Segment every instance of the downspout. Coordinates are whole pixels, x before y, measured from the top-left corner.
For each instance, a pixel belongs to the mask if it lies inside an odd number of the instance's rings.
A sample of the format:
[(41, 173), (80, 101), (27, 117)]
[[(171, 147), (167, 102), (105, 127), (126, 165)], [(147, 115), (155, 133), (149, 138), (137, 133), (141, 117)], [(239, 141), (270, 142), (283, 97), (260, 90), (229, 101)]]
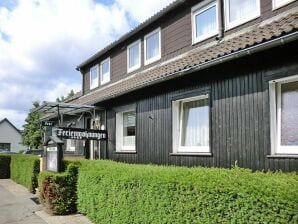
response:
[(224, 14), (223, 1), (221, 0), (217, 0), (218, 14), (218, 35), (216, 39), (219, 41), (224, 37)]
[[(105, 142), (105, 159), (108, 159), (108, 146), (109, 132), (108, 134), (108, 138)], [(107, 130), (107, 111), (105, 108), (105, 130)]]

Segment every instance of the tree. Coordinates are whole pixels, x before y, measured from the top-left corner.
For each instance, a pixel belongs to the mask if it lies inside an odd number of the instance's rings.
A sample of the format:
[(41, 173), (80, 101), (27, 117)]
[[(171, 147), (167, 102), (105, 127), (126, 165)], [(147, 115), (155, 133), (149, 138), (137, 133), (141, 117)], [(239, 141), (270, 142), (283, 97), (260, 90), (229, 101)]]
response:
[(33, 107), (30, 112), (29, 112), (27, 117), (25, 120), (26, 123), (23, 125), (22, 140), (23, 145), (29, 146), (31, 148), (35, 148), (33, 149), (39, 148), (42, 144), (42, 140), (43, 132), (40, 125), (40, 113), (32, 111), (36, 108), (39, 107), (39, 102), (37, 101), (35, 102), (33, 102)]
[(67, 95), (65, 98), (64, 96), (58, 97), (56, 98), (56, 102), (65, 102), (63, 101), (67, 99), (70, 98), (75, 95), (74, 91), (72, 88), (71, 90)]

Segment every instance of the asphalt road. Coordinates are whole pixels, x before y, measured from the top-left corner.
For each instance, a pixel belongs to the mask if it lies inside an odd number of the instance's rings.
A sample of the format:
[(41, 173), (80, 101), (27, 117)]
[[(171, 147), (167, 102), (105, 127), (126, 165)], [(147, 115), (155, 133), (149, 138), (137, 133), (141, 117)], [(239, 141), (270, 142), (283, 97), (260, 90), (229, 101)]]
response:
[(32, 200), (31, 199), (32, 195), (31, 194), (23, 195), (17, 195), (19, 196), (14, 195), (8, 191), (0, 185), (0, 224), (47, 224), (41, 218), (34, 213), (34, 212), (39, 210), (37, 204)]

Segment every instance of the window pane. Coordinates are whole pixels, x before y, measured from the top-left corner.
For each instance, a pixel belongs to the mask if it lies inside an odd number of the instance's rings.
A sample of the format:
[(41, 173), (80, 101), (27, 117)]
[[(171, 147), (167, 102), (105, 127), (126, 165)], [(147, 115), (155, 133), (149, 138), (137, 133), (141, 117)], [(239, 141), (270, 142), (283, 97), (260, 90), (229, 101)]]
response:
[(181, 146), (209, 146), (209, 113), (208, 98), (189, 102), (184, 102), (182, 108), (183, 112), (182, 123), (182, 127)]
[(139, 43), (138, 43), (133, 46), (129, 48), (129, 68), (133, 67), (139, 64), (140, 63), (139, 58)]
[(10, 151), (10, 143), (0, 143), (0, 151)]
[(135, 111), (132, 111), (128, 112), (124, 112), (123, 115), (123, 145), (126, 146), (134, 146), (135, 144), (135, 127), (136, 113)]
[(152, 58), (160, 54), (159, 50), (160, 52), (159, 39), (159, 32), (157, 32), (147, 37), (146, 42), (146, 58), (147, 60)]
[(93, 87), (97, 86), (98, 82), (98, 71), (97, 67), (93, 67), (95, 68), (91, 68), (90, 72), (91, 76), (91, 86)]
[(217, 27), (216, 8), (216, 6), (214, 6), (210, 8), (195, 16), (196, 24), (196, 37), (202, 36), (209, 33), (216, 31)]
[(102, 81), (106, 81), (110, 80), (110, 70), (109, 61), (107, 61), (101, 64), (102, 80)]
[(281, 86), (281, 145), (284, 146), (289, 146), (298, 145), (298, 81), (296, 82), (289, 83), (283, 84)]
[(247, 17), (248, 17), (255, 14), (257, 10), (257, 0), (229, 0), (229, 22), (233, 22), (240, 19)]

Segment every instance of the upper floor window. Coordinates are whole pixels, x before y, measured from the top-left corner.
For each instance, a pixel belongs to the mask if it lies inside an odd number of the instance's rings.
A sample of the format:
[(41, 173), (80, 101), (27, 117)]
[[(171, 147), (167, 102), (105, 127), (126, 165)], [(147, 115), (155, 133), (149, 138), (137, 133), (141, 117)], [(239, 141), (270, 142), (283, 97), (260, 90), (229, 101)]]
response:
[(275, 9), (279, 8), (291, 2), (296, 1), (294, 0), (273, 0), (272, 4), (272, 8)]
[(260, 14), (260, 0), (225, 0), (226, 21), (226, 28), (228, 29), (232, 28), (249, 21), (256, 18), (261, 15)]
[(110, 58), (107, 59), (101, 62), (100, 67), (100, 73), (101, 85), (106, 83), (110, 81)]
[(140, 68), (141, 64), (141, 41), (139, 40), (135, 42), (127, 47), (127, 68), (128, 72), (131, 72), (139, 68)]
[(98, 65), (94, 66), (90, 69), (90, 89), (94, 89), (94, 88), (98, 87), (99, 79), (99, 70)]
[(271, 133), (271, 145), (273, 154), (298, 154), (298, 93), (298, 75), (291, 77), (283, 78), (278, 80), (274, 80), (269, 83), (270, 93)]
[(201, 4), (198, 5), (193, 8), (192, 9), (192, 21), (193, 39), (193, 43), (196, 43), (204, 39), (208, 38), (217, 34), (218, 32), (218, 22), (217, 3), (215, 2), (211, 3), (202, 7)]
[(202, 96), (193, 97), (175, 101), (173, 103), (173, 153), (210, 153), (210, 147), (209, 138), (210, 132), (209, 123), (209, 99), (208, 95), (200, 95)]
[(144, 37), (144, 43), (145, 55), (144, 53), (145, 59), (145, 65), (149, 64), (160, 59), (161, 57), (161, 31), (159, 27), (157, 30), (155, 30)]

